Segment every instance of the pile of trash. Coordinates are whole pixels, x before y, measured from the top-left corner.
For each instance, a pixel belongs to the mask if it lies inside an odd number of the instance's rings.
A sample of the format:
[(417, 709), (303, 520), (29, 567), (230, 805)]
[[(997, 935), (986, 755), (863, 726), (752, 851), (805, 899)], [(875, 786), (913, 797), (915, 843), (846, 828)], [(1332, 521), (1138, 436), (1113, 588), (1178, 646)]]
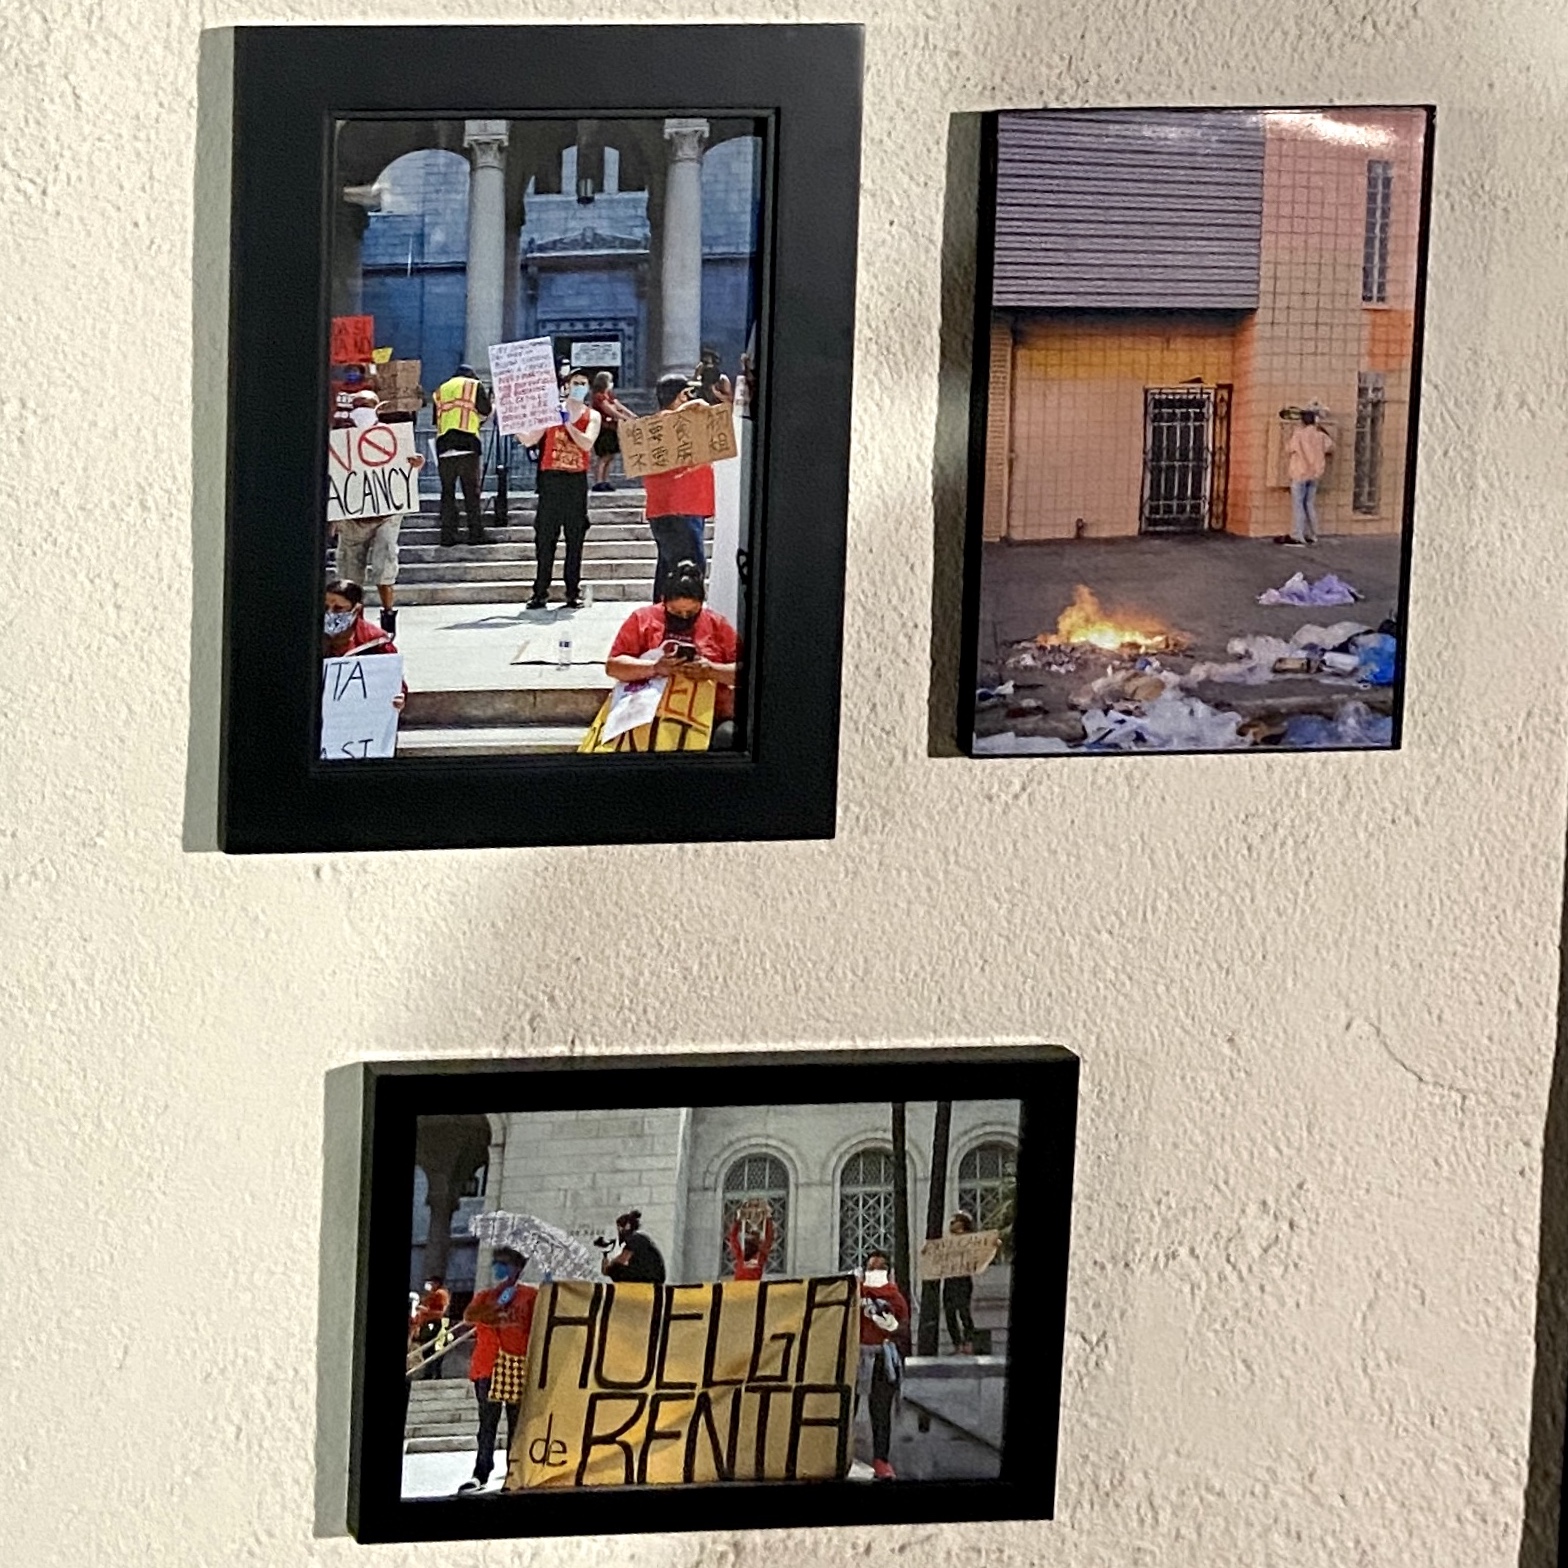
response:
[(1228, 662), (1205, 662), (1194, 665), (1185, 678), (1188, 685), (1209, 681), (1227, 684), (1262, 685), (1278, 675), (1309, 675), (1341, 680), (1367, 687), (1385, 687), (1394, 684), (1398, 646), (1393, 623), (1385, 621), (1376, 631), (1360, 622), (1344, 621), (1326, 627), (1312, 624), (1301, 627), (1289, 641), (1266, 635), (1232, 639), (1227, 645)]

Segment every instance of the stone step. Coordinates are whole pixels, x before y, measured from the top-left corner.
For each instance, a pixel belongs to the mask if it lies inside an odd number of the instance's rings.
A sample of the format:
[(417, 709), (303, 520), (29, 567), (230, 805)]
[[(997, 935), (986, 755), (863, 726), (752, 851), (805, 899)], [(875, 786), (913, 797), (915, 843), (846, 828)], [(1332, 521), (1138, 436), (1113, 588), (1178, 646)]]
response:
[[(586, 544), (651, 541), (651, 534), (645, 522), (640, 517), (636, 521), (611, 523), (591, 521)], [(441, 542), (439, 521), (420, 514), (409, 514), (399, 530), (399, 546), (437, 546)], [(521, 525), (510, 519), (507, 528), (496, 528), (487, 515), (483, 525), (488, 544), (531, 544), (535, 536), (532, 522), (526, 519)], [(458, 549), (466, 547), (466, 522), (459, 522), (459, 544), (446, 548)], [(714, 531), (711, 525), (705, 531), (710, 542)]]
[(451, 1452), (477, 1452), (477, 1433), (471, 1433), (465, 1437), (412, 1437), (406, 1440), (403, 1451), (408, 1454)]
[[(475, 582), (440, 581), (405, 585), (400, 575), (396, 593), (397, 603), (401, 606), (464, 604), (502, 604), (527, 602), (532, 596), (532, 576), (530, 572), (526, 577)], [(635, 578), (593, 580), (594, 602), (651, 602), (652, 578), (650, 574)], [(558, 575), (553, 582), (553, 598), (559, 603), (565, 589)]]
[(539, 724), (499, 728), (472, 727), (436, 728), (399, 728), (397, 755), (424, 757), (464, 757), (530, 754), (567, 754), (576, 753), (588, 726), (556, 726)]
[[(435, 543), (410, 543), (400, 538), (399, 554), (400, 568), (429, 564), (481, 564), (499, 562), (535, 562), (536, 550), (533, 541), (488, 542), (482, 545), (460, 544), (445, 546)], [(600, 541), (590, 535), (584, 546), (584, 561), (612, 559), (657, 561), (657, 543), (649, 536), (641, 540)], [(558, 545), (557, 560), (563, 559), (564, 549)]]
[[(455, 584), (515, 580), (522, 576), (522, 560), (515, 558), (461, 561), (438, 558), (428, 562), (407, 562), (400, 565), (398, 577), (398, 597), (403, 598), (402, 589), (407, 586), (439, 582)], [(618, 556), (613, 558), (583, 559), (582, 578), (586, 581), (637, 579), (651, 586), (656, 558), (637, 559)], [(558, 551), (557, 562), (562, 559)]]
[[(468, 731), (508, 730), (538, 726), (575, 730), (577, 740), (595, 717), (611, 684), (607, 679), (573, 687), (534, 687), (410, 692), (399, 725), (399, 749), (415, 746), (414, 731)], [(587, 667), (576, 679), (583, 679), (591, 673)]]
[[(609, 525), (641, 522), (645, 515), (645, 507), (640, 493), (634, 498), (597, 498), (590, 498), (588, 513), (591, 525)], [(531, 493), (518, 494), (514, 492), (508, 496), (507, 508), (509, 522), (531, 522), (537, 509), (537, 498)], [(439, 524), (439, 499), (421, 495), (420, 511), (407, 513), (409, 522), (422, 521), (431, 525)], [(493, 512), (494, 498), (486, 495), (482, 505), (482, 513), (488, 520)], [(459, 520), (466, 518), (466, 511), (460, 499), (458, 509)]]

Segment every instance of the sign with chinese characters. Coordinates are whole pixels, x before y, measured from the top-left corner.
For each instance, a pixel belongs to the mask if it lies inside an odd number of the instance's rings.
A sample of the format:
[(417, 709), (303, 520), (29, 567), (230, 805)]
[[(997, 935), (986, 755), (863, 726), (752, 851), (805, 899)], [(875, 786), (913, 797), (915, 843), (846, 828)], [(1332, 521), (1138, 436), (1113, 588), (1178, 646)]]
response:
[(674, 411), (665, 411), (618, 424), (623, 470), (630, 478), (734, 458), (738, 454), (731, 405), (726, 402), (715, 405), (692, 403)]

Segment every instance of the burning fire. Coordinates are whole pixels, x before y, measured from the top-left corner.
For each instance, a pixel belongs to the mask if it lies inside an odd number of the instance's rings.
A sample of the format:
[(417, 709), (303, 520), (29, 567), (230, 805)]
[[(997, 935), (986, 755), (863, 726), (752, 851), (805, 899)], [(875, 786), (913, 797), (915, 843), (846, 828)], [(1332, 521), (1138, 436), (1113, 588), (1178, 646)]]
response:
[(1156, 621), (1126, 616), (1113, 617), (1103, 610), (1094, 593), (1085, 584), (1075, 586), (1073, 601), (1059, 616), (1054, 632), (1041, 633), (1035, 641), (1041, 646), (1086, 645), (1113, 651), (1130, 648), (1142, 653), (1171, 651), (1184, 645), (1185, 640)]

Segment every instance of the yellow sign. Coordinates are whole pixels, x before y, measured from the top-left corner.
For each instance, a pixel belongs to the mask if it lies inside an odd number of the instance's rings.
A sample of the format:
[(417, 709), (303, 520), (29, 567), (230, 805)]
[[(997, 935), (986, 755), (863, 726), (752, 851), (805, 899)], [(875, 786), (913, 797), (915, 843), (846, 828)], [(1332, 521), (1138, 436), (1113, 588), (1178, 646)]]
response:
[(374, 348), (372, 355), (373, 361), (377, 366), (387, 364), (392, 358), (393, 350), (391, 346)]
[(847, 1478), (849, 1470), (859, 1331), (858, 1283), (851, 1277), (835, 1276), (805, 1280), (715, 1283), (683, 1286), (562, 1281), (541, 1288), (531, 1326), (526, 1386), (505, 1489)]

